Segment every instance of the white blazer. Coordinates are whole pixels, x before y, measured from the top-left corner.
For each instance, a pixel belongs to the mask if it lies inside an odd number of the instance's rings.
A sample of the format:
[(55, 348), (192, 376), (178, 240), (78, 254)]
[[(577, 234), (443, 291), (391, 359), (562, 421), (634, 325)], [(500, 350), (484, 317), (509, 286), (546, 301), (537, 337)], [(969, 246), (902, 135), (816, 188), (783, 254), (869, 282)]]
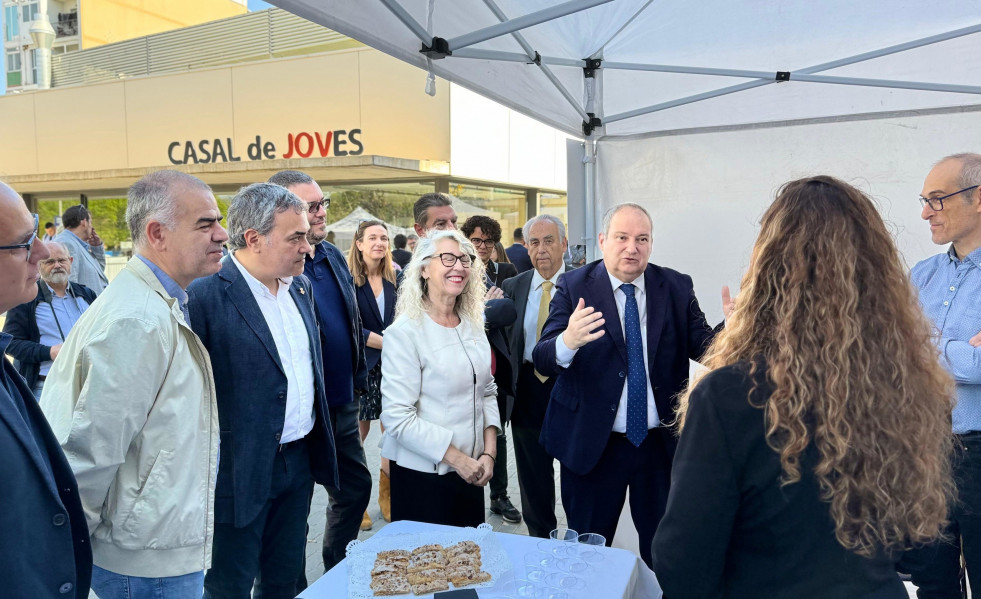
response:
[(502, 429), (496, 397), (497, 388), (491, 373), (491, 349), (483, 329), (474, 330), (467, 320), (452, 328), (441, 326), (425, 315), (416, 320), (402, 315), (386, 329), (382, 353), (382, 406), (381, 421), (385, 428), (381, 451), (383, 457), (396, 461), (400, 466), (423, 472), (446, 474), (454, 469), (441, 461), (450, 445), (476, 459), (484, 450), (483, 430), (490, 425)]

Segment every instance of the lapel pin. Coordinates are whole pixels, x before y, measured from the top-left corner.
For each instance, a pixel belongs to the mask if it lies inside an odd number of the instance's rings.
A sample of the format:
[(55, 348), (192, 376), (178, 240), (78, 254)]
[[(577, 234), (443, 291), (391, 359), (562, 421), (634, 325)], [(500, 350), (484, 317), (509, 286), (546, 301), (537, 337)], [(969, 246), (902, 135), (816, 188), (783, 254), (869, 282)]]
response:
[(303, 287), (302, 286), (299, 290), (299, 293), (302, 295), (306, 294), (305, 293), (305, 291)]

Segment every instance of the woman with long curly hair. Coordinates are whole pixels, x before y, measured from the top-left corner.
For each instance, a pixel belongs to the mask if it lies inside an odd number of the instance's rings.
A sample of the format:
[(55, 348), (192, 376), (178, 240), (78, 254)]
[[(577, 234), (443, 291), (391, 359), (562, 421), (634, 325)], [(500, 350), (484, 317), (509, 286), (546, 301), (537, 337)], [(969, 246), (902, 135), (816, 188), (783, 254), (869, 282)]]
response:
[(908, 597), (893, 567), (905, 548), (939, 538), (953, 490), (950, 472), (952, 382), (942, 367), (901, 258), (872, 201), (854, 187), (830, 177), (818, 176), (785, 183), (765, 214), (735, 310), (703, 359), (709, 371), (690, 386), (678, 407), (680, 434), (667, 509), (653, 542), (653, 566), (666, 598), (897, 599)]
[(382, 353), (382, 422), (384, 429), (381, 456), (390, 460), (392, 521), (405, 519), (456, 526), (476, 526), (484, 522), (484, 487), (491, 478), (497, 457), (497, 436), (501, 429), (496, 386), (491, 370), (491, 349), (484, 331), (484, 268), (472, 243), (455, 231), (435, 231), (420, 240), (404, 273), (393, 323), (386, 330)]

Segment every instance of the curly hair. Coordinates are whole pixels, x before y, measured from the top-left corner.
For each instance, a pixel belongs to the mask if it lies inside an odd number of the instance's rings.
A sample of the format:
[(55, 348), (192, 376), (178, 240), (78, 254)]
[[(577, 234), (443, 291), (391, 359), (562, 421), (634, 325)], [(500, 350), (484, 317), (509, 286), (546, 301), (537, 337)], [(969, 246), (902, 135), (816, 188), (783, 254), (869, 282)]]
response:
[[(871, 199), (850, 185), (825, 175), (787, 182), (764, 214), (748, 271), (743, 278), (736, 309), (702, 361), (711, 370), (739, 362), (750, 363), (752, 375), (764, 368), (773, 392), (763, 405), (767, 444), (779, 454), (785, 485), (802, 479), (800, 456), (812, 441), (820, 455), (814, 469), (823, 500), (829, 503), (838, 543), (858, 555), (869, 556), (881, 549), (902, 549), (910, 544), (926, 543), (940, 536), (954, 491), (949, 467), (953, 440), (951, 428), (952, 380), (940, 365), (929, 325), (896, 247)], [(695, 380), (681, 399), (677, 420), (681, 427)]]
[(476, 215), (468, 218), (460, 228), (463, 235), (469, 239), (473, 234), (476, 228), (480, 228), (483, 234), (487, 236), (495, 242), (499, 242), (502, 237), (502, 230), (498, 221), (488, 216)]
[[(396, 307), (396, 318), (404, 315), (409, 318), (418, 319), (429, 310), (428, 286), (422, 276), (422, 271), (428, 266), (440, 241), (449, 239), (457, 243), (462, 252), (475, 256), (476, 252), (472, 243), (455, 230), (441, 230), (419, 239), (411, 260), (403, 271), (403, 279), (399, 291)], [(456, 312), (461, 319), (469, 321), (474, 330), (483, 329), (484, 324), (485, 268), (481, 260), (473, 259), (469, 270), (470, 275), (462, 292), (456, 299)]]
[[(381, 226), (387, 231), (387, 227), (382, 221), (374, 220), (367, 220), (360, 223), (352, 241), (352, 245), (348, 252), (348, 265), (352, 275), (355, 286), (359, 287), (365, 284), (369, 275), (368, 268), (362, 253), (357, 247), (357, 242), (363, 241), (367, 228), (374, 226)], [(379, 266), (383, 278), (395, 284), (396, 276), (392, 262), (391, 249), (389, 248)]]

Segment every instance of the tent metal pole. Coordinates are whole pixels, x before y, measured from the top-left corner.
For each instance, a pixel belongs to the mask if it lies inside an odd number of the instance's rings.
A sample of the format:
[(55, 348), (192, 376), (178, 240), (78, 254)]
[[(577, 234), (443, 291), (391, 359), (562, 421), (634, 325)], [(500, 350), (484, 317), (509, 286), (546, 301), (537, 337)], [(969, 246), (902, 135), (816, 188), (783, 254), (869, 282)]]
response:
[[(505, 62), (530, 63), (535, 61), (535, 55), (533, 51), (530, 57), (525, 54), (514, 52), (508, 52), (467, 48), (456, 51), (452, 55), (453, 58), (463, 58), (493, 60)], [(542, 64), (582, 68), (587, 65), (584, 60), (555, 57), (542, 56), (538, 55)]]
[(596, 229), (595, 223), (599, 220), (596, 211), (596, 141), (589, 135), (584, 142), (584, 156), (583, 161), (585, 194), (584, 192), (585, 234), (584, 243), (586, 247), (587, 257), (587, 263), (595, 259)]
[(589, 57), (595, 59), (601, 58), (606, 47), (610, 43), (632, 23), (654, 0), (649, 0), (644, 4), (612, 35)]
[[(510, 33), (527, 54), (527, 58), (524, 62), (530, 61), (535, 62), (539, 68), (546, 77), (566, 100), (576, 111), (585, 122), (590, 120), (588, 115), (577, 99), (571, 94), (548, 67), (539, 60), (535, 60), (541, 56), (532, 47), (520, 32), (515, 31)], [(507, 15), (499, 8), (494, 0), (484, 0), (485, 3), (495, 16), (504, 23), (508, 22)], [(466, 52), (480, 51), (472, 49)]]
[[(979, 24), (943, 33), (934, 35), (872, 51), (792, 71), (791, 78), (802, 80), (801, 75), (808, 75), (908, 50), (981, 32), (981, 24)], [(723, 88), (624, 112), (604, 118), (604, 123), (610, 123), (683, 105), (776, 83), (775, 79), (768, 75), (768, 79), (761, 79)]]
[(604, 69), (661, 72), (738, 77), (757, 79), (773, 78), (775, 72), (765, 71), (695, 67), (653, 64), (626, 63), (620, 62), (603, 62)]
[(425, 28), (418, 22), (399, 4), (398, 0), (380, 0), (397, 18), (421, 40), (423, 44), (428, 45), (432, 43), (432, 36), (428, 34)]
[(907, 89), (943, 92), (981, 94), (981, 86), (974, 86), (924, 82), (902, 81), (816, 75), (791, 73), (790, 81), (799, 81), (830, 84)]
[(451, 52), (466, 47), (542, 23), (613, 1), (611, 0), (570, 0), (570, 1), (497, 24), (448, 40), (448, 47)]

